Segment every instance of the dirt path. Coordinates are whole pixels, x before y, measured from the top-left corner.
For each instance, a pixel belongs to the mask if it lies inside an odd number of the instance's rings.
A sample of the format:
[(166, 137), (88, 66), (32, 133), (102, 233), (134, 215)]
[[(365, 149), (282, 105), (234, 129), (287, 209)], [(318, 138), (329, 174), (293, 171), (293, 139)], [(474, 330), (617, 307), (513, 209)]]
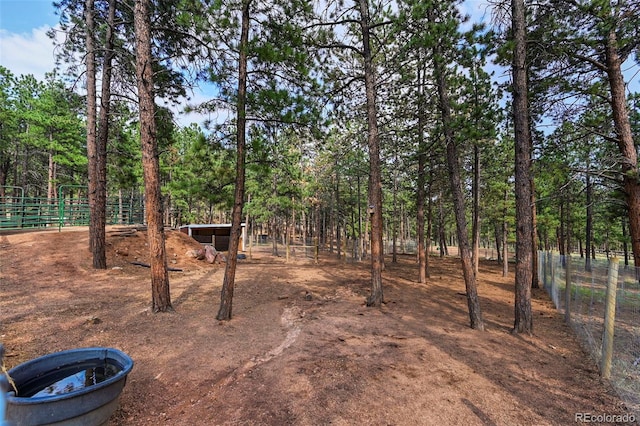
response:
[(285, 262), (261, 250), (239, 264), (232, 322), (216, 322), (223, 268), (187, 258), (184, 253), (195, 244), (184, 236), (170, 231), (167, 246), (172, 266), (184, 269), (170, 274), (174, 313), (151, 314), (148, 269), (129, 264), (133, 261), (147, 261), (143, 234), (123, 238), (109, 233), (109, 271), (92, 271), (86, 229), (71, 231), (0, 235), (0, 339), (8, 350), (7, 367), (47, 353), (81, 346), (109, 346), (125, 350), (136, 362), (110, 426), (167, 424), (174, 425), (324, 425), (564, 425), (574, 423), (575, 413), (622, 414), (626, 410), (609, 386), (600, 380), (595, 364), (581, 351), (573, 335), (542, 292), (534, 291), (535, 336), (527, 337), (510, 335), (513, 315), (513, 277), (502, 278), (498, 264), (482, 263), (479, 277), (481, 301), (487, 332), (469, 330), (463, 281), (456, 258), (432, 258), (431, 278), (426, 286), (415, 283), (415, 257), (401, 255), (398, 264), (388, 263), (384, 274), (385, 306), (379, 309), (366, 308), (363, 303), (368, 292), (368, 265), (338, 262), (324, 254), (318, 266), (306, 261)]

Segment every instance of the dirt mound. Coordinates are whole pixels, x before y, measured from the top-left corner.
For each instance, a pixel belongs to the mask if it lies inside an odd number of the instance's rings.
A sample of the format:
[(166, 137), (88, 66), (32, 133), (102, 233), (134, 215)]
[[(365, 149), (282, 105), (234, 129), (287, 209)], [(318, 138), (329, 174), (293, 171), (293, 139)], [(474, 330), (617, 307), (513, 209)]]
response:
[[(127, 267), (133, 262), (149, 264), (149, 251), (146, 232), (145, 228), (131, 227), (113, 227), (107, 231), (107, 262), (110, 267)], [(202, 245), (190, 236), (177, 230), (166, 229), (165, 234), (165, 247), (169, 266), (177, 268), (188, 268), (211, 267), (211, 265), (205, 265), (205, 262), (197, 260), (187, 254), (189, 251), (201, 249)]]

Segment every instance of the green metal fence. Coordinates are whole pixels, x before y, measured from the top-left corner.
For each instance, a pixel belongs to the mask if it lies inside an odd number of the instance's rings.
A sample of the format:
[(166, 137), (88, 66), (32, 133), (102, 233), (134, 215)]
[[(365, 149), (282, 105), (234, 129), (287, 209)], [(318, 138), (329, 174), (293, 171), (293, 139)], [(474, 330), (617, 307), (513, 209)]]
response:
[[(58, 198), (35, 197), (25, 196), (25, 191), (19, 187), (4, 187), (6, 196), (0, 196), (0, 229), (21, 229), (88, 225), (90, 218), (89, 204), (86, 186), (64, 185), (58, 188)], [(106, 224), (138, 224), (144, 222), (144, 205), (141, 195), (131, 191), (115, 196), (108, 196), (107, 201)]]

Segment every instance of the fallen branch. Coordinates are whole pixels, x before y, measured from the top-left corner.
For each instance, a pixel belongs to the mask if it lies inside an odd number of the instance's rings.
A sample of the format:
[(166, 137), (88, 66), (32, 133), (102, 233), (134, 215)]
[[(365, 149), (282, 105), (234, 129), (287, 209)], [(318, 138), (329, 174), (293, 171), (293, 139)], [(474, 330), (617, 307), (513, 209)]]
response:
[(129, 231), (113, 231), (109, 232), (109, 234), (115, 237), (126, 237), (137, 236), (139, 231), (133, 230)]
[[(142, 262), (137, 262), (137, 261), (135, 262), (131, 262), (132, 265), (140, 266), (148, 268), (150, 268), (150, 265)], [(167, 267), (167, 270), (170, 271), (178, 272), (182, 272), (183, 270), (179, 268)]]

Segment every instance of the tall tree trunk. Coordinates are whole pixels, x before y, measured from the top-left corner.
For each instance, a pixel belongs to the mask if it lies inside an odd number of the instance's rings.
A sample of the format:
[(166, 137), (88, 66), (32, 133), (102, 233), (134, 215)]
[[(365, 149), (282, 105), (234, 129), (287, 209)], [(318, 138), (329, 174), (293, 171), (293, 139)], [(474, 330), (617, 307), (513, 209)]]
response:
[[(247, 244), (248, 248), (249, 258), (251, 258), (252, 250), (252, 243), (253, 225), (251, 222), (249, 213), (247, 211), (245, 217), (246, 234), (248, 237)], [(247, 203), (251, 203), (251, 193), (247, 194)]]
[(427, 247), (425, 247), (425, 177), (426, 155), (426, 150), (424, 134), (424, 119), (422, 87), (421, 83), (422, 79), (420, 69), (418, 65), (418, 126), (417, 130), (418, 146), (418, 167), (416, 203), (417, 214), (418, 252), (418, 283), (425, 283), (427, 274), (426, 264), (428, 254)]
[[(356, 208), (352, 203), (349, 208), (350, 214), (350, 232), (348, 236), (347, 241), (351, 241), (352, 245), (351, 254), (353, 260), (357, 260), (358, 252), (356, 241), (356, 231), (357, 227), (356, 218)], [(349, 197), (352, 201), (354, 198), (354, 193), (353, 182), (351, 178), (348, 181), (349, 193)], [(346, 252), (345, 257), (346, 259)]]
[(578, 237), (578, 249), (580, 258), (582, 258), (584, 257), (584, 253), (583, 246), (582, 238)]
[(494, 223), (494, 236), (497, 255), (497, 261), (500, 265), (501, 262), (502, 256), (501, 248), (502, 236), (502, 224), (497, 221), (495, 222)]
[(239, 61), (238, 66), (238, 88), (237, 111), (237, 148), (236, 185), (234, 195), (234, 203), (232, 213), (232, 225), (226, 266), (221, 295), (220, 307), (216, 319), (221, 320), (230, 320), (232, 316), (232, 302), (234, 289), (237, 261), (238, 245), (242, 230), (241, 225), (244, 200), (245, 182), (246, 106), (247, 72), (250, 13), (251, 0), (243, 0), (242, 9), (242, 17)]
[(118, 189), (118, 223), (120, 224), (124, 224), (123, 202), (123, 193), (122, 189)]
[(320, 204), (318, 203), (315, 207), (315, 218), (316, 222), (315, 226), (314, 251), (314, 260), (316, 264), (318, 261), (318, 253), (320, 249), (322, 234), (322, 220), (320, 212)]
[(473, 269), (475, 274), (477, 274), (479, 270), (479, 252), (480, 230), (480, 201), (479, 203), (480, 195), (480, 158), (479, 147), (476, 142), (474, 145), (474, 166), (473, 189), (473, 204), (472, 227), (472, 249)]
[(272, 255), (277, 257), (279, 256), (278, 249), (278, 234), (277, 219), (275, 216), (269, 219), (269, 226), (271, 235), (272, 247)]
[[(477, 275), (479, 271), (479, 255), (480, 233), (480, 198), (481, 194), (480, 185), (481, 167), (479, 146), (479, 142), (475, 141), (473, 145), (473, 155), (474, 159), (473, 174), (473, 186), (472, 184), (473, 198), (472, 225), (472, 235), (473, 263), (474, 273)], [(474, 82), (473, 88), (474, 96), (474, 110), (478, 110), (479, 100), (478, 88), (475, 82), (477, 78), (476, 62), (472, 61), (472, 75)], [(475, 120), (475, 126), (479, 127), (478, 115), (474, 113)]]
[(592, 206), (592, 191), (593, 191), (589, 169), (589, 166), (587, 166), (586, 181), (586, 218), (585, 241), (585, 271), (591, 272), (591, 257), (592, 235), (592, 223), (593, 219)]
[(6, 157), (7, 158), (0, 158), (0, 198), (4, 197), (7, 195), (5, 187), (7, 183), (7, 179), (11, 168), (11, 162), (10, 158)]
[(508, 241), (508, 226), (506, 221), (503, 221), (502, 226), (502, 268), (503, 272), (502, 274), (503, 278), (508, 276), (509, 268), (509, 264)]
[[(274, 214), (269, 220), (270, 226), (270, 232), (272, 236), (272, 255), (279, 256), (278, 249), (278, 233), (277, 218)], [(275, 200), (277, 196), (277, 175), (273, 173), (272, 186), (272, 195)]]
[(392, 202), (393, 206), (392, 229), (392, 263), (397, 263), (397, 250), (398, 228), (398, 220), (399, 220), (397, 192), (398, 192), (397, 163), (397, 150), (396, 153), (395, 159), (396, 163), (393, 174), (393, 185)]
[(342, 252), (341, 227), (340, 226), (341, 222), (340, 205), (340, 179), (338, 159), (336, 158), (335, 164), (336, 170), (335, 195), (335, 204), (336, 208), (335, 215), (335, 232), (336, 238), (337, 258), (341, 260)]
[[(24, 151), (21, 153), (16, 149), (16, 164), (18, 164), (20, 156), (22, 157), (20, 162), (22, 167), (15, 167), (14, 177), (13, 182), (21, 182), (16, 186), (18, 186), (26, 190), (28, 183), (28, 178), (30, 170), (29, 161), (32, 155), (32, 150), (29, 145), (23, 144)], [(31, 125), (26, 122), (24, 134), (25, 138), (28, 138), (31, 133)], [(17, 188), (13, 191), (17, 196), (19, 192)], [(89, 140), (89, 134), (87, 129), (87, 137)], [(87, 124), (89, 130), (89, 121)], [(93, 136), (95, 139), (95, 130)]]
[(438, 200), (438, 233), (439, 255), (440, 257), (444, 257), (447, 253), (445, 233), (444, 225), (445, 218), (444, 209), (443, 192), (444, 191), (440, 190)]
[(361, 188), (360, 175), (358, 171), (357, 178), (357, 191), (358, 213), (358, 244), (357, 242), (358, 248), (358, 252), (357, 261), (361, 261), (363, 257), (364, 249), (364, 240), (362, 230), (362, 213), (361, 192)]
[(628, 237), (626, 224), (626, 220), (627, 219), (623, 218), (621, 220), (622, 234), (623, 250), (624, 260), (625, 270), (629, 265), (629, 256), (627, 238)]
[(291, 228), (290, 243), (294, 245), (297, 237), (297, 232), (295, 208), (295, 202), (294, 197), (291, 197)]
[(532, 288), (540, 288), (539, 284), (538, 267), (537, 269), (538, 261), (538, 251), (537, 228), (537, 212), (536, 205), (535, 182), (532, 173), (531, 180), (531, 201), (532, 227), (531, 226), (532, 233), (531, 237), (532, 245), (532, 282), (531, 284)]
[[(334, 238), (335, 228), (334, 226), (336, 219), (337, 214), (336, 213), (335, 194), (332, 193), (330, 197), (329, 225), (327, 236), (329, 240), (329, 253), (333, 254), (334, 250)], [(333, 187), (333, 175), (332, 177), (332, 189)], [(274, 197), (276, 196), (275, 189), (274, 191)]]
[(432, 179), (430, 178), (427, 185), (427, 217), (425, 245), (426, 247), (425, 262), (424, 266), (426, 273), (426, 277), (430, 279), (430, 271), (429, 267), (430, 251), (431, 244), (432, 226), (433, 221), (432, 192)]
[(640, 186), (637, 153), (633, 138), (626, 100), (625, 84), (621, 68), (621, 60), (617, 48), (617, 40), (615, 31), (610, 30), (605, 48), (606, 69), (610, 87), (612, 112), (616, 131), (619, 150), (622, 156), (622, 170), (624, 190), (628, 208), (629, 228), (635, 267), (640, 267), (640, 219)]
[[(467, 232), (464, 197), (463, 195), (458, 152), (451, 122), (451, 109), (441, 49), (438, 43), (434, 49), (434, 73), (437, 87), (441, 119), (445, 140), (451, 190), (452, 192), (458, 240), (458, 245), (465, 285), (471, 328), (484, 331), (484, 326), (477, 291), (477, 283), (472, 261)], [(433, 20), (432, 15), (429, 20)]]
[(565, 228), (565, 238), (566, 248), (565, 252), (566, 256), (571, 256), (572, 250), (572, 240), (571, 217), (571, 200), (570, 195), (571, 194), (567, 193), (567, 198), (565, 210), (565, 216), (566, 214), (565, 223), (566, 223)]
[(154, 88), (152, 66), (150, 22), (150, 0), (136, 0), (134, 8), (134, 20), (136, 44), (136, 74), (138, 87), (143, 170), (145, 186), (147, 233), (150, 255), (152, 294), (152, 306), (153, 312), (164, 312), (172, 310), (167, 264), (163, 218), (163, 207), (161, 194), (159, 158), (155, 117)]
[[(48, 181), (47, 198), (51, 204), (51, 200), (55, 198), (55, 190), (56, 168), (56, 164), (54, 160), (54, 153), (53, 149), (50, 149), (48, 157), (49, 158), (48, 165)], [(49, 134), (50, 143), (54, 142), (53, 141), (53, 134)]]
[(384, 302), (382, 282), (383, 258), (383, 247), (382, 190), (380, 156), (380, 147), (377, 120), (376, 93), (375, 73), (373, 63), (373, 58), (370, 43), (370, 21), (368, 0), (356, 0), (360, 13), (360, 26), (362, 34), (365, 88), (366, 94), (369, 158), (369, 210), (371, 222), (371, 292), (366, 302), (367, 306), (379, 306)]
[(566, 231), (565, 230), (565, 204), (564, 195), (561, 194), (560, 200), (559, 211), (559, 216), (560, 222), (557, 233), (558, 249), (560, 256), (564, 256), (566, 247), (565, 242)]
[(524, 0), (512, 0), (512, 28), (514, 40), (513, 69), (513, 107), (515, 138), (515, 176), (516, 222), (515, 313), (514, 332), (531, 334), (533, 330), (533, 322), (531, 302), (532, 265), (532, 235), (531, 180), (531, 136), (529, 124), (527, 71), (526, 66), (526, 31), (525, 8)]
[(92, 254), (96, 245), (96, 227), (94, 223), (94, 211), (96, 208), (96, 198), (98, 177), (97, 176), (97, 137), (96, 133), (97, 127), (97, 101), (96, 78), (96, 59), (95, 36), (95, 28), (94, 17), (95, 13), (94, 0), (86, 0), (85, 5), (85, 33), (86, 55), (85, 53), (87, 95), (86, 96), (87, 111), (86, 138), (88, 169), (88, 199), (90, 212), (89, 235), (89, 247)]
[(508, 211), (507, 204), (509, 192), (505, 187), (504, 198), (503, 216), (502, 223), (502, 230), (501, 234), (502, 244), (502, 254), (501, 254), (503, 270), (503, 277), (507, 277), (509, 268), (508, 243), (508, 234), (507, 211)]
[(410, 225), (406, 210), (403, 202), (401, 200), (400, 205), (400, 213), (401, 211), (400, 218), (400, 247), (402, 254), (406, 254), (407, 246), (407, 240), (410, 239), (410, 234), (409, 229)]
[(95, 269), (107, 269), (106, 252), (106, 201), (107, 179), (107, 145), (108, 139), (111, 87), (112, 65), (114, 54), (114, 44), (113, 40), (114, 34), (116, 0), (109, 0), (109, 4), (105, 42), (105, 50), (102, 71), (102, 80), (100, 106), (96, 144), (96, 158), (95, 165), (96, 169), (95, 202), (91, 211), (91, 232), (93, 236), (93, 245), (92, 249), (93, 265)]

